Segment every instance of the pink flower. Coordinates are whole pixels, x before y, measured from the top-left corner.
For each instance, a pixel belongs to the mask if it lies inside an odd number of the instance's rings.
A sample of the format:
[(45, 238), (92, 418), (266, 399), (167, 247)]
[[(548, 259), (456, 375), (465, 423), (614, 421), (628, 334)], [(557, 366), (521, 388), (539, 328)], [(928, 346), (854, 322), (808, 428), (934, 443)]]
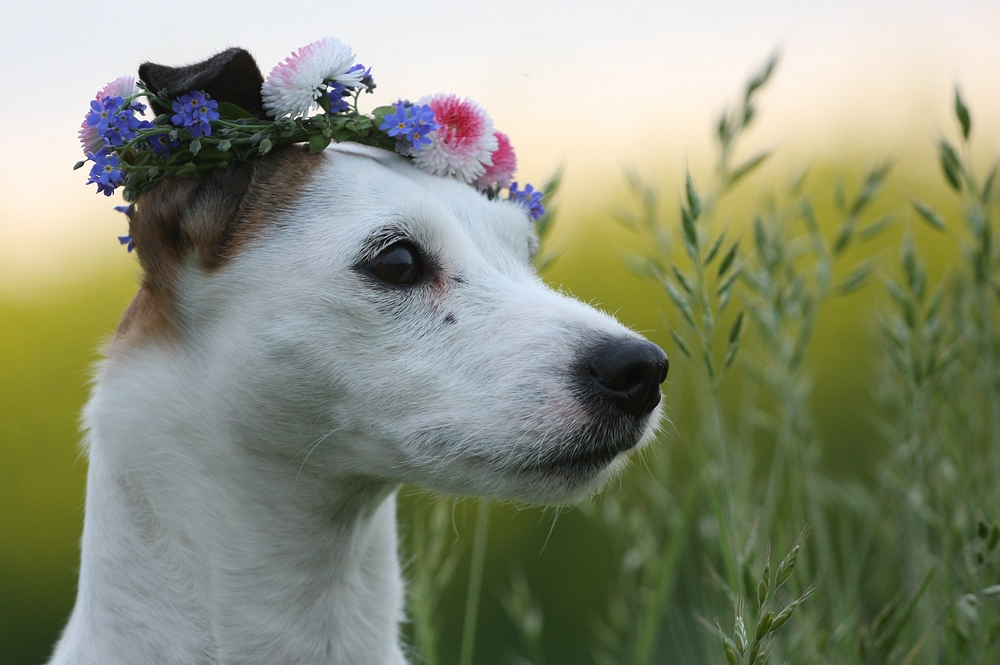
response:
[(138, 92), (134, 77), (130, 76), (122, 76), (108, 83), (102, 90), (97, 93), (96, 99), (99, 101), (108, 96), (115, 97), (121, 97), (126, 99), (134, 95)]
[(263, 107), (274, 118), (303, 116), (313, 108), (317, 99), (326, 92), (328, 82), (335, 82), (347, 86), (359, 87), (365, 71), (351, 71), (355, 56), (350, 47), (334, 37), (328, 37), (302, 47), (272, 69), (262, 86)]
[(441, 126), (428, 135), (432, 142), (413, 154), (415, 164), (424, 171), (436, 175), (455, 176), (467, 183), (472, 183), (485, 174), (488, 167), (493, 166), (492, 154), (499, 149), (498, 139), (494, 132), (492, 119), (479, 105), (469, 99), (461, 100), (455, 95), (440, 93), (419, 99), (417, 105), (428, 104), (434, 112), (434, 119)]
[(480, 190), (490, 189), (494, 184), (502, 188), (509, 186), (517, 164), (517, 158), (507, 135), (501, 132), (495, 132), (494, 135), (498, 142), (498, 148), (491, 154), (492, 165), (487, 167), (484, 174), (476, 180), (475, 185)]
[(84, 154), (91, 153), (95, 154), (104, 148), (104, 142), (100, 137), (96, 126), (90, 126), (86, 117), (78, 131), (78, 135)]

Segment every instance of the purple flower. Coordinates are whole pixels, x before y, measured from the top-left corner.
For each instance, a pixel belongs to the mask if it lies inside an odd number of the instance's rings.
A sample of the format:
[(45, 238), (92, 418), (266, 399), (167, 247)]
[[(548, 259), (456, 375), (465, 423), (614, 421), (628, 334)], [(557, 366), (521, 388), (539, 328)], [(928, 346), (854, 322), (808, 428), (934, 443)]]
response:
[(118, 236), (119, 243), (123, 245), (127, 245), (127, 251), (131, 252), (135, 249), (135, 244), (131, 234), (123, 236)]
[(510, 184), (508, 200), (516, 202), (525, 207), (533, 220), (537, 220), (546, 213), (542, 201), (543, 193), (534, 189), (532, 185), (526, 183), (523, 190), (518, 190), (518, 185), (516, 181)]
[(211, 122), (220, 118), (218, 111), (218, 103), (210, 98), (208, 94), (201, 91), (191, 91), (172, 101), (172, 109), (174, 113), (170, 121), (176, 126), (189, 130), (192, 136), (196, 138), (211, 135)]
[(111, 196), (114, 192), (115, 188), (123, 182), (123, 174), (119, 166), (119, 158), (114, 154), (107, 155), (103, 151), (96, 153), (88, 153), (87, 158), (95, 162), (90, 172), (87, 184), (97, 184), (98, 193), (103, 193), (107, 196)]
[(368, 93), (372, 93), (376, 87), (376, 85), (371, 74), (371, 68), (365, 68), (365, 66), (359, 63), (352, 66), (347, 72), (349, 74), (357, 72), (361, 72), (362, 74), (360, 82), (361, 86), (363, 86)]
[(337, 82), (332, 82), (328, 84), (329, 88), (327, 94), (330, 104), (330, 113), (337, 113), (346, 112), (349, 108), (349, 104), (344, 100), (352, 94), (348, 86)]
[(170, 138), (167, 134), (156, 134), (148, 137), (153, 153), (165, 158), (169, 157), (170, 150), (176, 148), (180, 145), (180, 141), (175, 139)]

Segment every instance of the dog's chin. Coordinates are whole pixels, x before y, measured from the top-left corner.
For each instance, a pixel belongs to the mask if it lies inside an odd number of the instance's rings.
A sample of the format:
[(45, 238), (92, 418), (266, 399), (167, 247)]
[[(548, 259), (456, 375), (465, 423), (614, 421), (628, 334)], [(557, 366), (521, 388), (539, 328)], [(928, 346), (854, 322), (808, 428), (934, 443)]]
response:
[(597, 492), (611, 477), (625, 466), (630, 452), (645, 445), (654, 437), (658, 417), (654, 416), (638, 422), (634, 421), (614, 432), (584, 432), (554, 448), (550, 454), (515, 467), (510, 471), (521, 490), (516, 498), (539, 503), (564, 503), (582, 499)]

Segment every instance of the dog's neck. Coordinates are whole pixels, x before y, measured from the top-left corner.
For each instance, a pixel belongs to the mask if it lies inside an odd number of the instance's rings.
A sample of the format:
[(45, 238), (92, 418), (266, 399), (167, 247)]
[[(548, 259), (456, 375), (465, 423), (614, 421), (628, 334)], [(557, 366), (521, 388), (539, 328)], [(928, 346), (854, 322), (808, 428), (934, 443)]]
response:
[(402, 615), (402, 587), (397, 560), (394, 487), (348, 478), (331, 486), (330, 479), (313, 476), (305, 465), (252, 453), (256, 444), (223, 423), (201, 420), (185, 409), (155, 407), (124, 382), (102, 380), (87, 412), (90, 460), (78, 598), (74, 611), (52, 663), (153, 663), (201, 664), (244, 663), (363, 663), (400, 665), (405, 662), (398, 644), (398, 625)]

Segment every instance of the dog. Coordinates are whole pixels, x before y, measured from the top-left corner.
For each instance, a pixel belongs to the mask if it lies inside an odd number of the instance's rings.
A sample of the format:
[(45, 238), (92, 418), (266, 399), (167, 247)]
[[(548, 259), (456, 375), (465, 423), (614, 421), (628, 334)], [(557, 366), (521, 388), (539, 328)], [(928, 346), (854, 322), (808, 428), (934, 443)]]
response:
[[(525, 208), (507, 200), (489, 199), (456, 179), (425, 174), (400, 155), (359, 144), (335, 143), (317, 155), (292, 146), (194, 178), (167, 179), (142, 194), (129, 221), (144, 279), (109, 344), (83, 417), (89, 463), (78, 597), (51, 661), (52, 665), (405, 664), (399, 637), (404, 591), (397, 555), (395, 493), (402, 482), (441, 491), (547, 503), (568, 501), (592, 492), (624, 464), (625, 453), (653, 437), (660, 415), (660, 389), (669, 365), (663, 351), (606, 314), (545, 286), (531, 268), (536, 241)], [(212, 88), (214, 98), (251, 107), (261, 79), (256, 67), (201, 65), (180, 68), (145, 65), (140, 74), (152, 90)]]

